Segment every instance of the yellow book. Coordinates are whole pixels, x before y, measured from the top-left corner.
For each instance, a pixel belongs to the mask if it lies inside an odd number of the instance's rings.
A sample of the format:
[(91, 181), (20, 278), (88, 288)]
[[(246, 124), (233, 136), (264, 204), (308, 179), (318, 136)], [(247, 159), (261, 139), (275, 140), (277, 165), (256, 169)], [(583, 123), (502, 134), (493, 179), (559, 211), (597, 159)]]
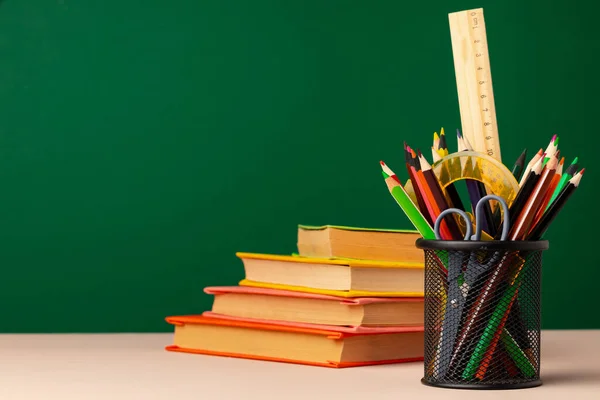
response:
[(287, 290), (344, 297), (424, 297), (424, 267), (422, 263), (414, 262), (393, 262), (341, 259), (320, 258), (239, 252), (235, 254), (243, 261), (245, 272), (245, 279), (238, 283), (243, 286), (248, 286)]

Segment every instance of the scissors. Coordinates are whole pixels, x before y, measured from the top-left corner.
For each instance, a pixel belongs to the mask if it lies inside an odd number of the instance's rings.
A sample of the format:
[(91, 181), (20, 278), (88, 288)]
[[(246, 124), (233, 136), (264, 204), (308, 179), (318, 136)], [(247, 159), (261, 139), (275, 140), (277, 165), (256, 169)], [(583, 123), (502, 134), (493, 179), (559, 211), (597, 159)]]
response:
[[(476, 259), (476, 251), (449, 251), (447, 280), (448, 286), (448, 297), (438, 349), (438, 372), (442, 377), (446, 374), (454, 358), (452, 354), (458, 331), (462, 323), (464, 306), (470, 289), (480, 277), (499, 261), (502, 252), (496, 251), (487, 262), (481, 262)], [(455, 208), (449, 208), (440, 213), (436, 220), (434, 227), (434, 232), (436, 239), (441, 240), (439, 232), (440, 226), (444, 217), (455, 212), (465, 219), (466, 231), (464, 240), (478, 241), (481, 239), (483, 208), (486, 202), (490, 200), (497, 200), (503, 208), (504, 214), (504, 222), (502, 228), (501, 240), (506, 240), (509, 232), (509, 209), (505, 200), (497, 195), (490, 194), (481, 198), (475, 206), (475, 220), (476, 226), (474, 235), (472, 232), (472, 222), (467, 214), (462, 210)], [(470, 253), (464, 273), (463, 266), (466, 256)], [(463, 280), (462, 284), (458, 282), (462, 276)]]

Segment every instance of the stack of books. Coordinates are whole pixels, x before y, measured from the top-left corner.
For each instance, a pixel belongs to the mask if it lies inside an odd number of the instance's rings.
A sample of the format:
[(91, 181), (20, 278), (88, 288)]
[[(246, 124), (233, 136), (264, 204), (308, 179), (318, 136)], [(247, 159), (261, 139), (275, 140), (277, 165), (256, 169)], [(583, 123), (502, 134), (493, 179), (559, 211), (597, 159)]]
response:
[(212, 309), (198, 315), (174, 316), (165, 319), (174, 326), (174, 342), (167, 350), (174, 351), (333, 367), (337, 368), (423, 360), (424, 350), (424, 273), (423, 252), (415, 247), (415, 241), (420, 236), (416, 231), (396, 230), (384, 230), (331, 226), (314, 227), (299, 225), (298, 230), (297, 254), (279, 255), (248, 253), (236, 253), (244, 265), (245, 277), (237, 286), (218, 286), (204, 288), (205, 293), (214, 296)]

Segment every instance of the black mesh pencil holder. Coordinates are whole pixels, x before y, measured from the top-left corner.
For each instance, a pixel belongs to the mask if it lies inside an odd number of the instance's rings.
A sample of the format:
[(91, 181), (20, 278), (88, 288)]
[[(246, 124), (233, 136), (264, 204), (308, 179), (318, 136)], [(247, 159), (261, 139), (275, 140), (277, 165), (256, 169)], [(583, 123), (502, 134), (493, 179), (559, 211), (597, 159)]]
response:
[(540, 374), (541, 284), (542, 252), (548, 248), (548, 241), (451, 241), (418, 239), (416, 245), (425, 252), (425, 310), (424, 384), (438, 387), (472, 389), (514, 389), (541, 386)]

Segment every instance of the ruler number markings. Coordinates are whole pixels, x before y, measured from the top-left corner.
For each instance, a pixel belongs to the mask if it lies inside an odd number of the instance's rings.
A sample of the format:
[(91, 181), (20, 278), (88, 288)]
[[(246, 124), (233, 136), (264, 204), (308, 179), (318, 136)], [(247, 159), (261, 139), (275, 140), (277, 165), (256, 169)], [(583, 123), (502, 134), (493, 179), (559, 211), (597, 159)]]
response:
[[(487, 143), (494, 138), (490, 134), (493, 130), (490, 115), (489, 103), (487, 100), (487, 87), (483, 86), (488, 82), (480, 77), (485, 73), (484, 67), (480, 65), (480, 58), (486, 50), (486, 43), (477, 37), (473, 41), (476, 48), (475, 58), (476, 66), (476, 74), (480, 88), (480, 98), (481, 110), (485, 115), (483, 124), (484, 128), (488, 133), (485, 137)], [(478, 13), (473, 11), (470, 14), (472, 18), (472, 29), (479, 28)], [(487, 151), (487, 155), (494, 156), (493, 145), (491, 149), (488, 145)]]
[[(449, 14), (452, 42), (461, 115), (465, 134), (472, 137), (475, 148), (500, 161), (500, 154), (491, 73), (489, 63), (489, 53), (483, 9), (472, 9)], [(461, 55), (466, 58), (461, 60)]]

